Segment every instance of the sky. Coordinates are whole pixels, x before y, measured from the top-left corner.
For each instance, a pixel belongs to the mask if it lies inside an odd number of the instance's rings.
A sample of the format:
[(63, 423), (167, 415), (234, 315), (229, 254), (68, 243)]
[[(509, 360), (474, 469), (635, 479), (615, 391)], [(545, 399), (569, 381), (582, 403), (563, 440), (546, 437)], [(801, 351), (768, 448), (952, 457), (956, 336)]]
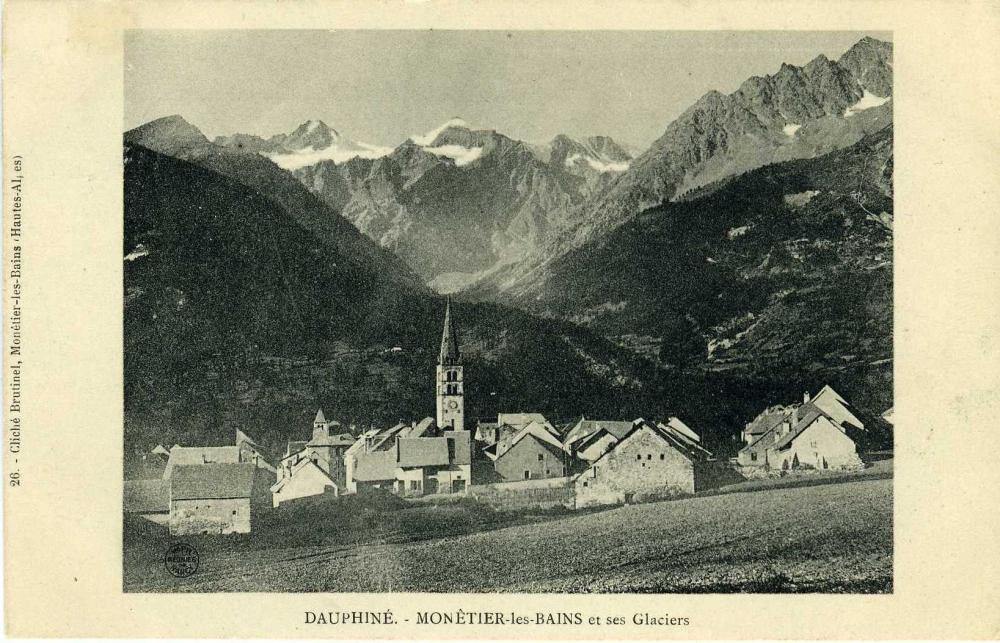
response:
[(393, 147), (413, 135), (422, 134), (455, 116), (475, 127), (496, 130), (514, 138), (541, 144), (560, 133), (577, 136), (602, 134), (643, 149), (662, 134), (669, 122), (710, 89), (731, 93), (749, 76), (775, 73), (783, 62), (801, 66), (821, 53), (834, 60), (865, 35), (890, 41), (892, 35), (882, 32), (471, 31), (310, 31), (132, 30), (125, 37), (125, 129), (162, 117), (178, 113), (210, 137), (238, 132), (267, 136), (290, 131), (307, 120), (318, 118), (350, 139)]

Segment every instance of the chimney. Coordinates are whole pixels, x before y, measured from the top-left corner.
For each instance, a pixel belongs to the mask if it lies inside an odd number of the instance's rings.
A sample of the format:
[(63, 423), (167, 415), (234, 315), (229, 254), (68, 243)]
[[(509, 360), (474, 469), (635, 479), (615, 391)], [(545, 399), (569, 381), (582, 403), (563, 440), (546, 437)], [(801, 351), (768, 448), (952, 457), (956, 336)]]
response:
[(806, 390), (803, 394), (803, 403), (809, 403), (811, 399), (810, 393)]

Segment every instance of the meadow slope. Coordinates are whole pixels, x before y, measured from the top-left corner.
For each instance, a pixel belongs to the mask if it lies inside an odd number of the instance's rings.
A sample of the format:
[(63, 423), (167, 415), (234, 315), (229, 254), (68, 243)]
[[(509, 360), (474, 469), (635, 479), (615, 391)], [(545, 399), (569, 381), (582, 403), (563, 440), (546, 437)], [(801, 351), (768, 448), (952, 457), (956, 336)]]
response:
[(274, 591), (375, 592), (398, 591), (451, 592), (623, 592), (646, 593), (750, 592), (830, 592), (879, 593), (892, 591), (892, 481), (879, 479), (800, 488), (776, 489), (629, 506), (451, 537), (400, 543), (267, 549), (253, 551), (228, 549), (203, 552), (201, 571), (188, 579), (173, 579), (159, 566), (126, 557), (125, 591)]

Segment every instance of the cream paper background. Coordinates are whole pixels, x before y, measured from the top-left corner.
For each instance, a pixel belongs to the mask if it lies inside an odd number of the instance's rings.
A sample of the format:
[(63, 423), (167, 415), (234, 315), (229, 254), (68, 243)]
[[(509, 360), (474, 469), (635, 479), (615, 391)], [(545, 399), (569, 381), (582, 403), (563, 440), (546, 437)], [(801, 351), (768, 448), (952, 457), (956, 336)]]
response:
[[(1000, 236), (998, 232), (1000, 89), (1000, 2), (639, 2), (608, 4), (584, 2), (323, 2), (47, 2), (8, 0), (4, 8), (4, 171), (15, 153), (24, 156), (24, 451), (18, 459), (24, 485), (5, 489), (6, 628), (13, 636), (477, 638), (991, 638), (1000, 636), (1000, 465), (996, 454), (1000, 443)], [(323, 28), (692, 29), (892, 30), (894, 43), (896, 440), (895, 477), (895, 592), (891, 595), (716, 595), (128, 594), (121, 592), (122, 308), (122, 29)], [(690, 617), (690, 627), (621, 627), (305, 626), (303, 610), (390, 609), (412, 619), (417, 609), (577, 611), (595, 615), (649, 613)]]

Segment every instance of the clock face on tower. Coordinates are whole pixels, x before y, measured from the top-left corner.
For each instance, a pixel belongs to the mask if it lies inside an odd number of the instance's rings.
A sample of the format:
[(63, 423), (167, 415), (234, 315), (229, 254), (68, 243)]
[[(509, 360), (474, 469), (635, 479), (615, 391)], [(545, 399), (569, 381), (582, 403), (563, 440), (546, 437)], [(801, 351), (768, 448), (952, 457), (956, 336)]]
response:
[(453, 410), (457, 408), (459, 406), (458, 405), (457, 401), (453, 400), (452, 400), (448, 402), (448, 408)]

